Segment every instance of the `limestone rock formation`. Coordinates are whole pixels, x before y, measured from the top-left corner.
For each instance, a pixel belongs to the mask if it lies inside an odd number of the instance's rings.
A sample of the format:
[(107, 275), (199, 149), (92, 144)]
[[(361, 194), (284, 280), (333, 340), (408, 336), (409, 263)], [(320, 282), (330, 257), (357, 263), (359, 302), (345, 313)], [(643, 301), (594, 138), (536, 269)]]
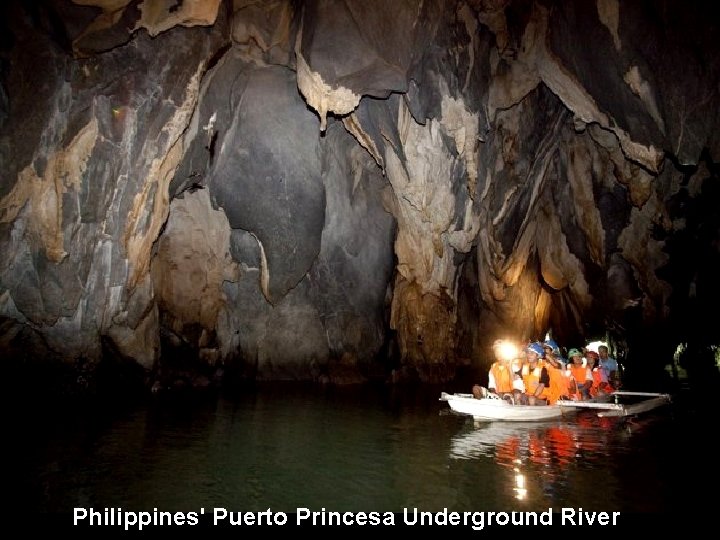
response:
[(663, 368), (679, 344), (691, 343), (700, 350), (719, 345), (720, 264), (720, 62), (717, 18), (710, 3), (529, 0), (380, 1), (264, 0), (153, 2), (149, 0), (5, 2), (1, 8), (0, 88), (0, 351), (7, 365), (31, 376), (103, 369), (110, 381), (130, 373), (146, 386), (203, 385), (221, 373), (243, 379), (357, 382), (373, 377), (446, 382), (468, 367), (482, 374), (489, 364), (489, 347), (496, 338), (539, 339), (549, 332), (568, 347), (599, 337), (618, 347), (630, 369)]

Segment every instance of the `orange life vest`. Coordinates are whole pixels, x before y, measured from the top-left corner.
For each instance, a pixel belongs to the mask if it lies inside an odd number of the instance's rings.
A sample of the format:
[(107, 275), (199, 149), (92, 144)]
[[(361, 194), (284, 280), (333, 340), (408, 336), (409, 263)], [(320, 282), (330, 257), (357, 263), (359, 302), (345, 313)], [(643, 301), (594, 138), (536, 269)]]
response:
[[(542, 371), (542, 364), (538, 362), (538, 364), (534, 369), (530, 369), (530, 365), (524, 365), (522, 369), (522, 376), (525, 386), (525, 393), (529, 396), (534, 396), (540, 383), (540, 378)], [(547, 387), (536, 397), (543, 399), (549, 399), (550, 391)]]
[(588, 380), (587, 376), (588, 374), (588, 369), (586, 366), (576, 365), (574, 363), (569, 366), (568, 370), (570, 381), (569, 380), (570, 394), (575, 400), (583, 400), (583, 394), (578, 386), (582, 385), (589, 389), (592, 384), (592, 380)]
[(594, 397), (601, 393), (608, 394), (612, 393), (615, 389), (606, 381), (602, 372), (602, 368), (597, 367), (592, 369), (593, 383), (590, 389), (590, 394)]
[(490, 370), (494, 378), (496, 392), (500, 393), (513, 392), (512, 373), (508, 366), (498, 362), (494, 362), (491, 367)]
[(561, 368), (556, 368), (551, 365), (547, 365), (546, 368), (549, 376), (550, 382), (549, 388), (547, 388), (547, 399), (550, 404), (554, 404), (559, 400), (561, 396), (565, 396), (569, 395), (568, 380), (564, 372)]

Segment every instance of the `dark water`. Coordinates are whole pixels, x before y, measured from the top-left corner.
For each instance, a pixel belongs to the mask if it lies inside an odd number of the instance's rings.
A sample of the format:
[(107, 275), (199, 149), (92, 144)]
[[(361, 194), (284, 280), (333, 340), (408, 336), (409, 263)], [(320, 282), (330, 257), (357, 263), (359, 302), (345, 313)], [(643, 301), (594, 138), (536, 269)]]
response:
[(600, 419), (587, 410), (573, 420), (526, 424), (479, 423), (449, 411), (446, 403), (439, 401), (440, 389), (336, 388), (306, 388), (289, 386), (267, 388), (230, 396), (168, 396), (121, 406), (26, 407), (16, 418), (20, 455), (17, 462), (22, 479), (15, 499), (27, 513), (70, 515), (74, 507), (117, 508), (134, 511), (196, 511), (220, 507), (236, 512), (267, 510), (293, 512), (302, 507), (314, 510), (399, 512), (416, 508), (420, 511), (540, 511), (570, 507), (601, 511), (665, 513), (668, 517), (696, 507), (697, 492), (709, 468), (697, 455), (708, 450), (698, 429), (700, 410), (682, 398), (669, 407), (629, 420)]

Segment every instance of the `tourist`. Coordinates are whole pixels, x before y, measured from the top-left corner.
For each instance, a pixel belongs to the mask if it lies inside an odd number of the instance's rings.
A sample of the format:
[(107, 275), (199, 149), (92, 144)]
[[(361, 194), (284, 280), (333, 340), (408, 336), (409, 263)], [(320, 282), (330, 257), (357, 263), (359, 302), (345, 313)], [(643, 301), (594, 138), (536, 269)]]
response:
[(493, 346), (493, 351), (495, 359), (489, 370), (488, 377), (488, 390), (493, 393), (504, 399), (508, 398), (514, 402), (515, 398), (520, 393), (513, 387), (514, 375), (512, 368), (512, 361), (516, 358), (517, 354), (509, 347), (509, 343), (503, 340), (496, 340)]
[(525, 364), (525, 360), (519, 357), (511, 360), (511, 366), (513, 382), (513, 397), (516, 403), (524, 403), (527, 401), (524, 399), (525, 393), (525, 385), (522, 374), (523, 367)]
[(615, 358), (609, 356), (609, 351), (608, 347), (604, 345), (599, 345), (598, 350), (600, 365), (607, 373), (608, 377), (608, 382), (616, 389), (620, 388), (620, 374), (618, 362)]
[(590, 400), (590, 390), (593, 381), (591, 372), (583, 363), (583, 354), (578, 348), (572, 348), (568, 353), (569, 364), (568, 365), (567, 373), (571, 380), (571, 394), (575, 399), (582, 400)]
[(591, 371), (593, 381), (590, 390), (590, 395), (594, 398), (600, 395), (604, 395), (611, 394), (615, 389), (609, 384), (607, 371), (601, 367), (599, 354), (589, 349), (586, 353), (587, 368)]
[(564, 366), (560, 361), (558, 356), (553, 354), (548, 356), (546, 352), (544, 365), (550, 380), (549, 388), (546, 389), (548, 402), (551, 405), (562, 399), (569, 399), (570, 395), (569, 386), (569, 377)]
[(548, 339), (543, 343), (543, 347), (546, 361), (553, 357), (556, 358), (562, 369), (564, 369), (566, 364), (564, 360), (561, 356), (560, 349), (558, 345), (553, 339)]
[(546, 405), (548, 401), (550, 382), (549, 374), (540, 360), (544, 354), (544, 350), (542, 344), (537, 342), (530, 343), (526, 349), (526, 362), (522, 369), (522, 376), (525, 390), (524, 397), (528, 405)]

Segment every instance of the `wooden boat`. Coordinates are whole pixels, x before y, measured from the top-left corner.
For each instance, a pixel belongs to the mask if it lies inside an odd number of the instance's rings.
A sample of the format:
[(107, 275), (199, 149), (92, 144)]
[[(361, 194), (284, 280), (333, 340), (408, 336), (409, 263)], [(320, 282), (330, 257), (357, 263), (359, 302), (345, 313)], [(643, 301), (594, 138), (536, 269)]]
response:
[[(585, 401), (562, 400), (553, 405), (542, 405), (536, 406), (515, 404), (501, 398), (494, 394), (489, 394), (479, 399), (470, 394), (441, 392), (440, 400), (447, 402), (451, 409), (457, 413), (469, 415), (478, 420), (528, 422), (551, 420), (566, 416), (570, 416), (580, 410), (596, 409), (599, 417), (626, 417), (646, 412), (670, 403), (670, 395), (658, 393), (622, 391), (617, 391), (611, 394), (595, 400)], [(621, 402), (629, 398), (629, 402)]]
[(501, 398), (494, 394), (489, 394), (485, 397), (478, 399), (471, 394), (441, 392), (440, 401), (446, 401), (452, 410), (458, 413), (470, 415), (479, 420), (494, 420), (525, 422), (557, 419), (565, 415), (574, 414), (577, 409), (561, 407), (557, 405), (535, 406), (514, 404)]

